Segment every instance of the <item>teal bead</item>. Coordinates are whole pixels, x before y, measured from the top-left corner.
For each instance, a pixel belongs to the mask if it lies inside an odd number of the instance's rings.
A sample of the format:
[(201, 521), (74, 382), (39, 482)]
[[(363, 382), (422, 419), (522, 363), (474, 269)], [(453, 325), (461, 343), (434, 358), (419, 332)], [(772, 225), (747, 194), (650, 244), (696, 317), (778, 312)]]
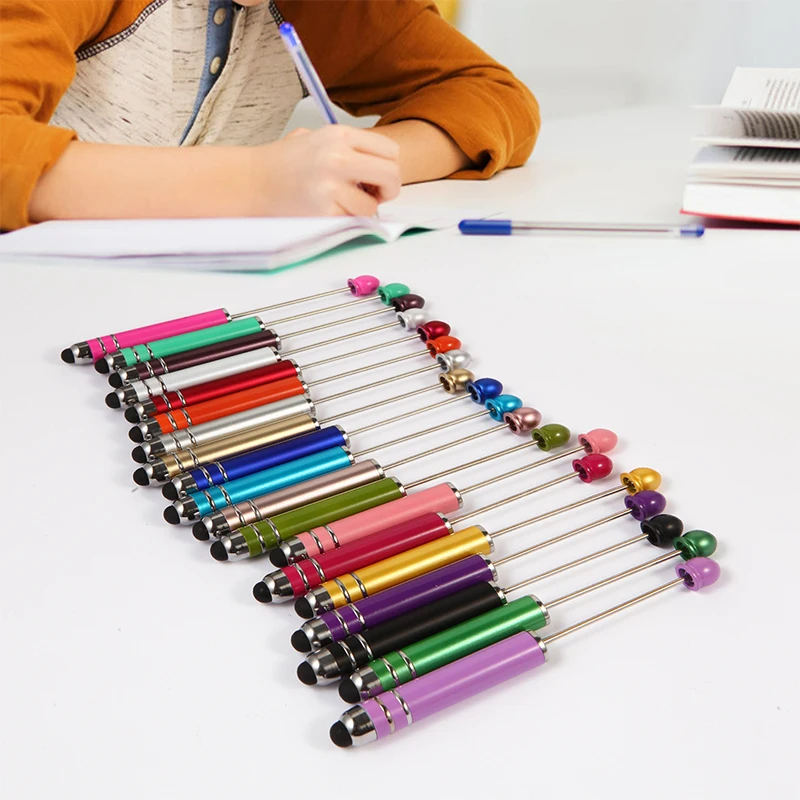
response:
[(378, 287), (378, 295), (381, 301), (385, 305), (390, 305), (392, 300), (401, 296), (410, 294), (411, 292), (409, 287), (401, 283), (393, 283)]
[(514, 411), (523, 406), (522, 400), (516, 396), (504, 394), (486, 401), (485, 406), (488, 411), (492, 419), (499, 422), (503, 421), (503, 415)]

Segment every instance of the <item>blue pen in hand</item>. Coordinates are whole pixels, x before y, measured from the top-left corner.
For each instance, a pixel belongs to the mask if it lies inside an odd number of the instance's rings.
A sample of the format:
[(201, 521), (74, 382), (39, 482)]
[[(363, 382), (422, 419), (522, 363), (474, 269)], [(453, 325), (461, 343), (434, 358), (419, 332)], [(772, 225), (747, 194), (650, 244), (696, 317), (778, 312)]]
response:
[[(332, 124), (338, 124), (332, 103), (318, 74), (315, 69), (292, 24), (285, 22), (280, 25), (279, 30), (282, 40), (292, 59), (304, 85), (327, 123)], [(359, 182), (358, 187), (369, 195), (374, 196), (375, 192), (372, 188)]]

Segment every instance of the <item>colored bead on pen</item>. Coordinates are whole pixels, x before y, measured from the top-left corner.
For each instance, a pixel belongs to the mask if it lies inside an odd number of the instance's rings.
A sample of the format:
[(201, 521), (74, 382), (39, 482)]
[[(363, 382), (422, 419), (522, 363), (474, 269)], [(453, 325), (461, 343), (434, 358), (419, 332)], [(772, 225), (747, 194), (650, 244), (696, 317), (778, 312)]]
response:
[(709, 558), (698, 557), (676, 566), (677, 578), (540, 640), (530, 632), (521, 632), (416, 679), (399, 689), (384, 693), (346, 711), (330, 730), (331, 740), (338, 746), (360, 745), (384, 737), (514, 677), (544, 665), (548, 646), (559, 639), (678, 586), (683, 586), (695, 592), (718, 581), (720, 573), (719, 565)]

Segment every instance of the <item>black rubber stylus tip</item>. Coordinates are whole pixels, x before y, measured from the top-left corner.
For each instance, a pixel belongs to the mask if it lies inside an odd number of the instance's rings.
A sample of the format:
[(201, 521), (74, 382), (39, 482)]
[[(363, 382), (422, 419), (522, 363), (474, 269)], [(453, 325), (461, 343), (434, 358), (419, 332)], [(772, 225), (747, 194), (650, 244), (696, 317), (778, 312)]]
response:
[(277, 567), (281, 568), (289, 566), (288, 559), (282, 549), (278, 548), (275, 548), (269, 552), (269, 558), (271, 563)]
[(170, 505), (166, 507), (163, 513), (164, 519), (169, 523), (173, 525), (179, 525), (181, 520), (180, 516), (176, 508)]
[(350, 678), (346, 678), (340, 682), (338, 690), (339, 696), (346, 702), (353, 704), (360, 702), (361, 698), (358, 690)]
[(143, 447), (137, 445), (131, 452), (132, 457), (135, 462), (142, 464), (147, 463), (147, 456), (145, 452)]
[(60, 357), (64, 363), (73, 364), (75, 363), (75, 357), (73, 352), (71, 348), (66, 348), (61, 351)]
[(128, 435), (130, 440), (136, 443), (143, 443), (145, 439), (144, 440), (144, 435), (141, 430), (138, 426), (133, 426), (129, 431)]
[(263, 581), (260, 581), (253, 586), (253, 595), (256, 600), (262, 603), (271, 603), (273, 598), (267, 586)]
[(124, 413), (125, 419), (132, 424), (136, 424), (140, 422), (141, 418), (138, 412), (134, 406), (129, 406)]
[(353, 743), (352, 738), (345, 725), (340, 721), (338, 721), (332, 725), (329, 732), (330, 740), (337, 746), (343, 748), (351, 746)]
[(314, 612), (309, 602), (305, 597), (301, 597), (295, 602), (294, 607), (297, 614), (304, 619), (310, 619), (314, 617)]
[[(209, 532), (204, 523), (201, 521), (194, 524), (192, 528), (193, 537), (200, 541), (207, 541), (211, 538)], [(227, 550), (226, 555), (224, 560), (227, 559)], [(212, 552), (213, 550), (213, 544), (212, 546)], [(213, 551), (211, 555), (214, 555)]]
[(215, 541), (210, 548), (210, 555), (216, 560), (221, 562), (228, 560), (228, 553), (224, 545), (221, 541)]
[(111, 392), (105, 396), (105, 402), (108, 407), (113, 409), (117, 409), (121, 408), (121, 402), (116, 392)]
[(162, 496), (166, 499), (173, 501), (177, 500), (179, 497), (178, 491), (174, 484), (170, 481), (163, 485), (162, 490)]
[(312, 686), (317, 684), (317, 677), (313, 669), (309, 663), (303, 660), (299, 665), (297, 669), (297, 677), (304, 685)]
[(140, 486), (148, 486), (150, 482), (149, 476), (148, 476), (146, 471), (142, 468), (139, 468), (134, 471), (133, 476), (134, 482)]
[(101, 374), (108, 374), (110, 371), (110, 367), (108, 363), (105, 358), (101, 358), (94, 362), (94, 367), (96, 371)]
[(108, 382), (111, 387), (116, 388), (121, 388), (123, 384), (123, 380), (121, 374), (115, 371), (109, 375)]
[(300, 630), (296, 630), (291, 637), (291, 642), (292, 646), (297, 652), (306, 653), (310, 652), (312, 648), (307, 636)]

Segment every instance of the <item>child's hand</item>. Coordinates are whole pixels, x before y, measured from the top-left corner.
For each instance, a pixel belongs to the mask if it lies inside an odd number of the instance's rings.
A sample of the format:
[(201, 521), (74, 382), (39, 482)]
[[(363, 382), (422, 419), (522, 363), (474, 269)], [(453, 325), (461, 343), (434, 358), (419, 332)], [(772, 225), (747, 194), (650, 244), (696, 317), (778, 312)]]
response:
[(251, 187), (255, 213), (273, 216), (322, 216), (337, 215), (374, 216), (380, 203), (397, 197), (401, 187), (398, 145), (389, 138), (373, 132), (341, 125), (331, 125), (316, 131), (298, 130), (278, 142), (254, 148), (255, 160)]

